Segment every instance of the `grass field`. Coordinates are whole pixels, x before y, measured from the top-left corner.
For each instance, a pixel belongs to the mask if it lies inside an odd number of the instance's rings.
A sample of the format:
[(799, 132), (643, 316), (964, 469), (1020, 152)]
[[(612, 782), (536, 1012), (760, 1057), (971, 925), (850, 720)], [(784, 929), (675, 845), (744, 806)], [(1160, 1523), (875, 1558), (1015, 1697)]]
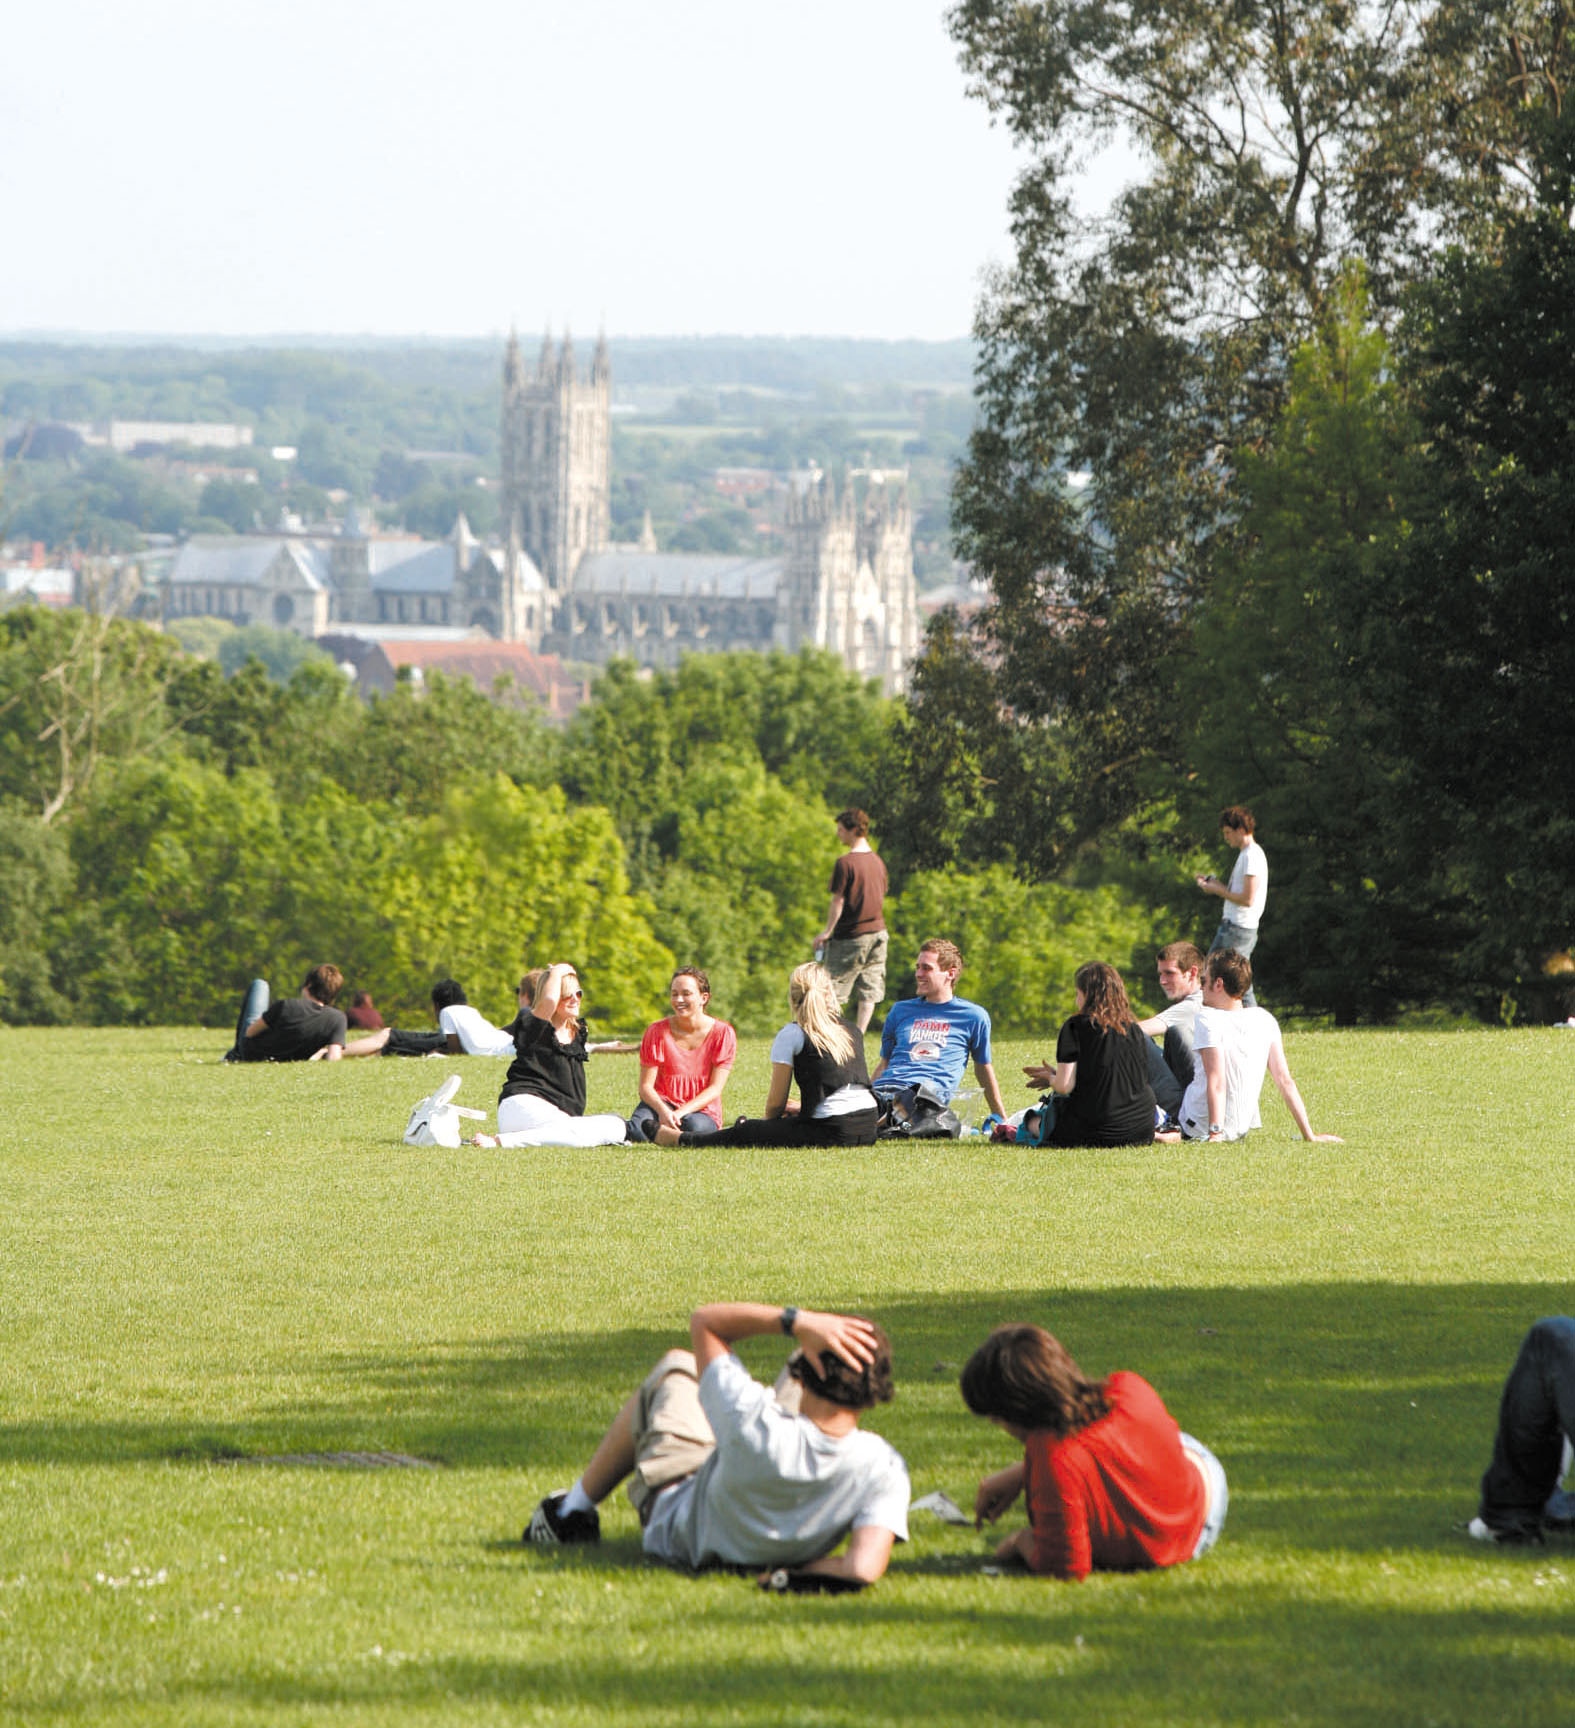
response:
[[(0, 1718), (19, 1723), (948, 1723), (1062, 1719), (1090, 1723), (1568, 1724), (1575, 1720), (1575, 1541), (1504, 1553), (1465, 1540), (1504, 1374), (1531, 1320), (1575, 1308), (1575, 1032), (1292, 1033), (1288, 1051), (1317, 1127), (1345, 1134), (1347, 1145), (1304, 1147), (1271, 1090), (1263, 1131), (1243, 1146), (1030, 1154), (973, 1142), (838, 1153), (413, 1150), (398, 1142), (408, 1107), (451, 1066), (389, 1061), (263, 1069), (218, 1066), (221, 1033), (0, 1031)], [(960, 1362), (993, 1322), (1028, 1317), (1052, 1325), (1091, 1372), (1136, 1368), (1225, 1463), (1233, 1497), (1221, 1545), (1195, 1567), (1070, 1584), (981, 1574), (991, 1540), (919, 1514), (885, 1581), (861, 1598), (767, 1597), (736, 1576), (683, 1577), (644, 1562), (627, 1502), (609, 1502), (600, 1549), (551, 1555), (521, 1547), (519, 1530), (539, 1496), (570, 1481), (615, 1406), (701, 1299), (732, 1296), (871, 1311), (895, 1339), (900, 1395), (871, 1422), (906, 1454), (917, 1494), (940, 1486), (963, 1504), (1012, 1443), (965, 1411), (955, 1386)], [(309, 1469), (246, 1460), (341, 1451), (406, 1453), (433, 1468)], [(592, 1109), (633, 1105), (632, 1062), (593, 1064)], [(729, 1107), (757, 1107), (764, 1094), (764, 1043), (743, 1048)], [(491, 1106), (501, 1066), (471, 1058), (459, 1102)], [(783, 1353), (763, 1340), (744, 1354), (767, 1377)], [(1041, 1046), (997, 1047), (1003, 1077)]]

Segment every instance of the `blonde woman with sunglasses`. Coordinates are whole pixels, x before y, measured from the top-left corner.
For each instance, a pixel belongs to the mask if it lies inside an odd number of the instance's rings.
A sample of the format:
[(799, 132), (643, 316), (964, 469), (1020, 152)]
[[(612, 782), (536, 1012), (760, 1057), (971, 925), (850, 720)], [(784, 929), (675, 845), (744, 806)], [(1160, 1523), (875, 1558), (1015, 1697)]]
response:
[(477, 1144), (506, 1146), (567, 1146), (590, 1147), (625, 1143), (625, 1120), (615, 1113), (585, 1115), (587, 1045), (580, 1011), (584, 993), (574, 966), (561, 962), (528, 975), (520, 990), (530, 985), (530, 1009), (515, 1022), (516, 1054), (506, 1076), (498, 1107), (498, 1135), (477, 1137)]

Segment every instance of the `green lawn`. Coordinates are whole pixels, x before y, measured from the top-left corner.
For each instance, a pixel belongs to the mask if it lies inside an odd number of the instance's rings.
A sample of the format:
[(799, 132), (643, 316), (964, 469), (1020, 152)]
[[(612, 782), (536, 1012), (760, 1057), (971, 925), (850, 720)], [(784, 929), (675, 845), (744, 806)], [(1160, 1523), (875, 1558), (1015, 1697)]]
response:
[[(1345, 1146), (1302, 1146), (1271, 1088), (1262, 1132), (1245, 1145), (1108, 1153), (1020, 1152), (973, 1142), (837, 1153), (409, 1150), (398, 1139), (408, 1109), (451, 1065), (387, 1061), (265, 1069), (218, 1066), (222, 1033), (0, 1030), (0, 1718), (21, 1723), (944, 1722), (1560, 1724), (1575, 1718), (1575, 1542), (1501, 1553), (1465, 1541), (1502, 1380), (1524, 1328), (1540, 1314), (1575, 1310), (1575, 1031), (1291, 1034), (1288, 1051), (1317, 1126), (1347, 1135)], [(916, 1494), (940, 1486), (962, 1503), (1012, 1444), (962, 1407), (956, 1370), (993, 1322), (1032, 1317), (1055, 1328), (1091, 1372), (1136, 1368), (1226, 1464), (1233, 1502), (1221, 1545), (1196, 1567), (1070, 1584), (981, 1574), (990, 1540), (919, 1514), (885, 1581), (861, 1598), (768, 1597), (731, 1575), (689, 1579), (644, 1563), (628, 1504), (609, 1502), (600, 1549), (545, 1556), (518, 1543), (539, 1495), (570, 1481), (617, 1403), (701, 1299), (733, 1296), (866, 1310), (883, 1319), (897, 1347), (899, 1398), (872, 1420), (908, 1457)], [(375, 1450), (409, 1454), (437, 1468), (307, 1469), (244, 1462), (262, 1455)], [(592, 1109), (633, 1106), (632, 1061), (594, 1064)], [(743, 1047), (730, 1107), (764, 1097), (765, 1045)], [(459, 1102), (491, 1106), (502, 1065), (469, 1059)], [(998, 1071), (1011, 1077), (1039, 1043), (998, 1046)], [(762, 1340), (745, 1354), (767, 1376), (783, 1353)]]

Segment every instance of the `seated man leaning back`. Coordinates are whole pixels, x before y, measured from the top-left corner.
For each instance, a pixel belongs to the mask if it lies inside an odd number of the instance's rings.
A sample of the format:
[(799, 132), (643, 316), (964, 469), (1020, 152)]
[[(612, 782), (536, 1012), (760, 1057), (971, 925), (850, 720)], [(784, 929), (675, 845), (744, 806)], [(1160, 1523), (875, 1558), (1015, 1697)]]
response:
[(870, 1084), (879, 1099), (901, 1101), (910, 1116), (915, 1098), (944, 1107), (954, 1096), (970, 1057), (990, 1111), (1003, 1118), (1006, 1112), (991, 1060), (991, 1020), (986, 1009), (953, 993), (963, 962), (957, 946), (948, 940), (934, 939), (923, 942), (915, 963), (916, 997), (896, 1002), (883, 1023), (879, 1061)]
[[(884, 1439), (859, 1427), (860, 1414), (893, 1397), (891, 1349), (883, 1331), (869, 1319), (750, 1303), (717, 1303), (698, 1308), (690, 1317), (691, 1350), (671, 1349), (624, 1404), (575, 1485), (540, 1502), (524, 1535), (540, 1545), (597, 1541), (601, 1535), (597, 1507), (625, 1478), (643, 1528), (643, 1549), (662, 1560), (693, 1569), (716, 1565), (788, 1572), (778, 1583), (859, 1588), (883, 1576), (894, 1541), (906, 1540), (910, 1485), (905, 1461)], [(800, 1345), (788, 1365), (800, 1394), (796, 1413), (750, 1376), (731, 1348), (736, 1341), (780, 1331)]]

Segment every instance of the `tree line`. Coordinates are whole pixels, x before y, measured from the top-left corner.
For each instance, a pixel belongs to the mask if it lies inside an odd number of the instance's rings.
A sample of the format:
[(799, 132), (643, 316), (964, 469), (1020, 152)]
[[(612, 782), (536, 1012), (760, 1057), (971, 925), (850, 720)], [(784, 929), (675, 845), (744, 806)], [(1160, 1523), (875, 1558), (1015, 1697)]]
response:
[[(700, 656), (656, 677), (616, 662), (566, 729), (549, 728), (533, 708), (440, 676), (363, 704), (330, 662), (307, 659), (281, 685), (254, 658), (232, 676), (143, 623), (22, 606), (0, 613), (0, 1013), (9, 1024), (228, 1024), (245, 983), (258, 972), (284, 987), (327, 958), (409, 1025), (425, 1020), (433, 981), (458, 976), (478, 1003), (501, 1012), (525, 966), (567, 954), (581, 967), (595, 1019), (631, 1031), (660, 1012), (671, 967), (690, 962), (709, 970), (717, 1010), (752, 1034), (781, 1024), (787, 971), (805, 957), (825, 914), (837, 809), (852, 801), (880, 813), (899, 765), (904, 710), (822, 653)], [(899, 892), (890, 906), (896, 988), (921, 938), (940, 929), (961, 941), (976, 988), (1006, 1030), (1045, 1029), (1060, 1015), (1073, 969), (1093, 951), (1145, 965), (1164, 921), (1130, 886), (1031, 885), (1003, 863), (972, 874), (912, 867), (902, 806), (877, 828)]]

